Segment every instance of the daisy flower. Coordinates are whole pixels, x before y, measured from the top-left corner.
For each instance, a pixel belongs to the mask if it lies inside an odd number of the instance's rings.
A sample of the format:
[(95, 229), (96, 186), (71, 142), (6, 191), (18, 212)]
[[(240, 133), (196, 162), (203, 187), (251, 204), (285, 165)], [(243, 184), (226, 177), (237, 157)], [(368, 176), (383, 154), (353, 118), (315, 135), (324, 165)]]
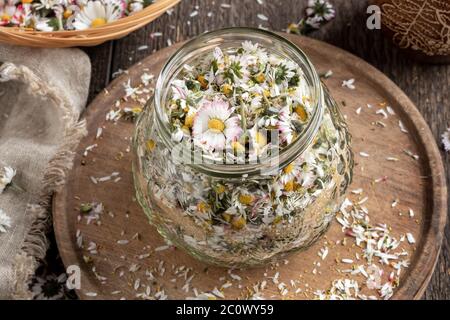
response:
[(282, 174), (280, 178), (280, 181), (284, 184), (285, 184), (290, 181), (296, 180), (300, 173), (301, 173), (301, 169), (299, 167), (296, 163), (297, 162), (292, 162), (286, 166), (282, 169)]
[(11, 218), (7, 215), (4, 213), (2, 209), (0, 209), (0, 233), (5, 233), (7, 229), (11, 227)]
[(306, 16), (297, 23), (291, 23), (287, 28), (288, 33), (302, 34), (306, 34), (314, 30), (319, 29), (323, 25), (335, 17), (335, 11), (332, 4), (325, 0), (309, 0), (305, 12)]
[(217, 150), (224, 150), (227, 141), (235, 141), (242, 133), (242, 129), (239, 124), (240, 122), (238, 116), (230, 117), (234, 109), (230, 107), (228, 102), (216, 97), (213, 101), (205, 100), (200, 102), (200, 107), (194, 119), (193, 126), (193, 134), (194, 140), (198, 142), (202, 145)]
[(15, 0), (8, 0), (7, 3), (4, 7), (0, 6), (0, 26), (15, 25), (20, 25), (24, 20), (24, 9), (22, 5), (15, 6), (16, 2)]
[(37, 300), (58, 300), (64, 298), (65, 291), (65, 287), (67, 276), (65, 273), (63, 273), (57, 277), (52, 274), (45, 277), (36, 277), (36, 283), (32, 287), (33, 298)]
[(242, 47), (244, 50), (245, 51), (249, 53), (255, 53), (258, 49), (258, 43), (254, 43), (250, 41), (245, 41), (243, 42), (242, 43)]
[(0, 169), (0, 194), (3, 192), (7, 185), (9, 185), (16, 174), (16, 170), (11, 167), (5, 166), (7, 167), (3, 167), (3, 169)]
[(309, 0), (308, 2), (308, 6), (306, 10), (306, 14), (309, 16), (312, 16), (316, 17), (322, 21), (323, 20), (329, 21), (335, 17), (335, 11), (332, 5), (328, 1), (322, 0)]
[(123, 12), (120, 6), (117, 5), (117, 3), (110, 3), (104, 4), (100, 1), (88, 1), (87, 5), (77, 14), (73, 23), (73, 27), (78, 30), (84, 30), (89, 28), (93, 28), (100, 27), (108, 23), (118, 20), (122, 16)]

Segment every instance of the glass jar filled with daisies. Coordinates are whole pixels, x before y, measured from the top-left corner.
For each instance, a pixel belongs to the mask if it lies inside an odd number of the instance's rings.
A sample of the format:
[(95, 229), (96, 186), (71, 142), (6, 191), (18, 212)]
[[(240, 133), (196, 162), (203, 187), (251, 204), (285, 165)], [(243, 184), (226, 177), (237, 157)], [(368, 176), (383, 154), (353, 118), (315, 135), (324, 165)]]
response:
[(253, 266), (268, 262), (284, 253), (307, 248), (325, 232), (341, 202), (341, 198), (352, 178), (353, 159), (348, 130), (335, 102), (321, 83), (316, 71), (307, 57), (297, 46), (277, 35), (263, 30), (244, 28), (229, 28), (204, 34), (186, 44), (171, 57), (162, 69), (157, 82), (154, 96), (138, 120), (134, 138), (134, 153), (133, 170), (138, 200), (151, 222), (166, 240), (207, 262), (223, 266)]

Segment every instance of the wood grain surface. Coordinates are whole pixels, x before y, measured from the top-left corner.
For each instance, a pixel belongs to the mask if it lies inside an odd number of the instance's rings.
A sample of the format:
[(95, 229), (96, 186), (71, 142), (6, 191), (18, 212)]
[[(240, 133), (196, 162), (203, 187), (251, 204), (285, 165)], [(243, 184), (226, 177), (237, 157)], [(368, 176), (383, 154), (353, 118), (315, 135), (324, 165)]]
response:
[[(95, 299), (124, 297), (131, 300), (140, 291), (132, 286), (137, 279), (145, 287), (145, 270), (158, 270), (158, 262), (163, 260), (167, 273), (158, 277), (158, 284), (170, 298), (186, 298), (194, 294), (180, 290), (180, 283), (170, 281), (178, 275), (169, 272), (183, 266), (196, 276), (191, 284), (203, 293), (221, 285), (220, 278), (228, 276), (227, 269), (208, 266), (177, 250), (169, 249), (161, 252), (155, 249), (165, 244), (136, 203), (131, 172), (130, 137), (135, 129), (132, 122), (123, 119), (114, 124), (105, 120), (105, 115), (124, 94), (123, 84), (130, 79), (132, 84), (138, 83), (143, 70), (156, 75), (168, 56), (180, 45), (176, 45), (153, 54), (129, 69), (93, 101), (86, 114), (89, 134), (79, 145), (73, 170), (69, 173), (67, 185), (54, 199), (54, 226), (59, 250), (65, 264), (81, 266), (83, 286), (79, 292), (80, 298), (92, 298), (89, 293), (96, 292)], [(401, 248), (408, 252), (411, 264), (401, 276), (400, 285), (393, 297), (397, 299), (416, 299), (422, 296), (437, 260), (446, 216), (446, 191), (443, 167), (436, 144), (430, 142), (432, 136), (422, 117), (410, 100), (385, 76), (361, 60), (342, 50), (312, 39), (290, 36), (289, 38), (307, 53), (321, 74), (332, 67), (334, 74), (326, 83), (335, 99), (345, 102), (342, 110), (348, 121), (356, 155), (356, 165), (351, 190), (362, 188), (365, 195), (353, 197), (356, 202), (368, 196), (367, 206), (373, 223), (386, 223), (397, 238), (409, 232), (417, 239), (414, 245), (403, 244)], [(261, 268), (233, 271), (242, 277), (241, 288), (236, 285), (224, 291), (227, 299), (243, 298), (246, 288), (268, 278), (264, 274), (279, 272), (281, 281), (288, 283), (298, 279), (301, 293), (282, 296), (276, 286), (268, 286), (264, 293), (267, 298), (311, 299), (315, 290), (327, 290), (333, 280), (344, 277), (336, 270), (349, 268), (340, 259), (354, 258), (362, 249), (349, 245), (335, 245), (345, 237), (338, 223), (333, 223), (326, 236), (306, 251), (287, 256), (289, 263)], [(96, 222), (88, 224), (79, 212), (81, 204), (95, 201), (102, 203), (109, 216), (104, 212)], [(122, 180), (116, 182), (110, 181), (94, 184), (90, 177), (106, 176), (112, 172), (117, 172)], [(379, 102), (387, 102), (395, 111), (395, 115), (383, 117), (377, 113)], [(357, 90), (341, 87), (342, 80), (355, 77)], [(330, 246), (330, 256), (322, 262), (317, 255), (323, 246)], [(409, 150), (421, 157), (418, 161), (404, 154), (403, 150)], [(398, 125), (400, 118), (408, 130), (408, 134), (401, 131)], [(122, 102), (121, 107), (134, 107), (135, 101)], [(98, 147), (84, 155), (86, 147), (94, 144)], [(391, 208), (393, 199), (400, 199), (399, 207)], [(141, 267), (135, 272), (126, 272), (134, 264)], [(386, 161), (387, 156), (397, 157), (399, 162)], [(103, 128), (103, 136), (96, 138), (98, 127)], [(96, 243), (95, 254), (89, 248), (89, 243)], [(371, 155), (368, 159), (358, 154), (363, 151)], [(416, 212), (413, 218), (407, 214), (409, 208)], [(78, 238), (83, 238), (83, 249), (79, 248)], [(385, 265), (385, 276), (389, 274), (390, 267)], [(124, 276), (119, 276), (117, 270), (125, 270)], [(364, 106), (359, 114), (355, 112), (360, 106)], [(377, 125), (382, 118), (385, 127)], [(117, 297), (110, 292), (121, 291)], [(362, 282), (362, 276), (354, 277)], [(122, 151), (123, 157), (116, 157)], [(126, 242), (120, 246), (121, 239)], [(375, 107), (368, 108), (368, 103)]]
[[(85, 49), (92, 61), (93, 70), (90, 95), (91, 99), (111, 81), (113, 73), (121, 69), (126, 69), (152, 52), (167, 46), (169, 39), (174, 42), (190, 38), (204, 31), (229, 26), (257, 26), (261, 24), (273, 30), (279, 31), (285, 29), (289, 22), (297, 22), (303, 15), (306, 0), (264, 0), (264, 5), (260, 5), (256, 0), (224, 0), (220, 1), (204, 0), (183, 0), (170, 16), (165, 14), (150, 25), (131, 34), (123, 39), (92, 48)], [(368, 0), (334, 0), (337, 16), (332, 22), (310, 36), (330, 43), (349, 51), (367, 61), (383, 72), (399, 86), (417, 106), (430, 127), (436, 141), (440, 141), (440, 136), (450, 124), (450, 66), (441, 66), (422, 64), (410, 59), (394, 46), (389, 39), (385, 39), (380, 30), (367, 30), (366, 25)], [(424, 296), (425, 299), (450, 299), (450, 226), (447, 225), (439, 261)], [(450, 155), (442, 153), (448, 182), (450, 180)], [(256, 17), (259, 12), (270, 18), (266, 23)], [(189, 19), (189, 15), (197, 7), (199, 12), (198, 16)], [(221, 3), (231, 3), (231, 9), (220, 8)], [(162, 32), (162, 37), (152, 37), (153, 32)], [(148, 50), (137, 50), (142, 45), (148, 45)], [(206, 16), (209, 11), (215, 14), (211, 17)]]

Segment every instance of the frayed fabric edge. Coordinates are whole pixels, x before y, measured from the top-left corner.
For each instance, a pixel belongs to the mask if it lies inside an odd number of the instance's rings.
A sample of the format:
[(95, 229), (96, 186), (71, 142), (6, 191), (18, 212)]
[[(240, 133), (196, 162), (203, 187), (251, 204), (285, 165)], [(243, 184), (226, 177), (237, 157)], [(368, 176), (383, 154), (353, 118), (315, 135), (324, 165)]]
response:
[(54, 101), (55, 105), (60, 107), (64, 114), (63, 119), (65, 127), (62, 142), (56, 153), (49, 162), (43, 174), (43, 188), (36, 204), (27, 204), (26, 215), (33, 216), (31, 226), (25, 238), (20, 252), (16, 255), (14, 263), (14, 276), (12, 299), (32, 299), (32, 294), (29, 288), (30, 282), (40, 262), (44, 259), (49, 246), (47, 235), (52, 225), (52, 220), (49, 211), (52, 194), (65, 184), (67, 172), (73, 167), (74, 151), (80, 141), (87, 133), (85, 120), (78, 121), (79, 115), (73, 112), (67, 99), (58, 94), (55, 89), (43, 84), (40, 78), (33, 73), (30, 69), (24, 66), (18, 66), (7, 62), (0, 65), (1, 81), (17, 80), (29, 84), (29, 90), (31, 94), (43, 96)]

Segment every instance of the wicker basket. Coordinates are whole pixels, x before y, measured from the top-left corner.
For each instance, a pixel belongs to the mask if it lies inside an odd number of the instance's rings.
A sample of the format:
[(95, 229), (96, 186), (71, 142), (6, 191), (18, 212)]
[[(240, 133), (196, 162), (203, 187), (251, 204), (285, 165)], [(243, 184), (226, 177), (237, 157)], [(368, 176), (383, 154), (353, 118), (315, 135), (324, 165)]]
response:
[(25, 30), (20, 28), (10, 27), (0, 27), (0, 42), (24, 46), (53, 48), (58, 47), (94, 46), (110, 40), (117, 39), (125, 36), (133, 31), (142, 27), (157, 18), (170, 8), (176, 5), (181, 0), (158, 0), (141, 11), (100, 27), (84, 30), (68, 31), (43, 32), (32, 30)]

